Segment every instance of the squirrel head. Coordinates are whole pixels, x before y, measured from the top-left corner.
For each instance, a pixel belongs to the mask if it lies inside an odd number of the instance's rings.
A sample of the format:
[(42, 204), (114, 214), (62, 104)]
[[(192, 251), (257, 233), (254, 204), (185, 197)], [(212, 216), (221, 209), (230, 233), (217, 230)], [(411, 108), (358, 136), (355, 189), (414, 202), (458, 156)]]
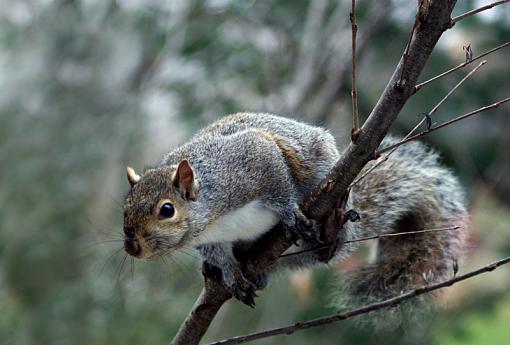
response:
[(182, 246), (190, 235), (187, 219), (192, 203), (196, 200), (198, 185), (195, 174), (188, 160), (183, 160), (177, 165), (145, 170), (143, 176), (137, 175), (132, 168), (127, 167), (127, 175), (131, 188), (125, 199), (124, 208), (124, 232), (125, 236), (124, 247), (127, 253), (138, 258), (156, 258)]

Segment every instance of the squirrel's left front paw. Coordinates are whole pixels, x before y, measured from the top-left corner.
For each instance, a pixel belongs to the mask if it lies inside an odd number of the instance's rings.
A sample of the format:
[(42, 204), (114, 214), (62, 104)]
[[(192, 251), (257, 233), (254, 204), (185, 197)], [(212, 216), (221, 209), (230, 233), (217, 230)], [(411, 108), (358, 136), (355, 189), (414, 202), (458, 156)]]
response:
[(227, 285), (228, 288), (232, 295), (245, 304), (253, 308), (255, 307), (255, 300), (254, 302), (255, 297), (258, 297), (255, 291), (257, 289), (256, 285), (245, 278), (241, 276), (235, 283), (231, 285)]
[(257, 297), (256, 292), (258, 286), (245, 278), (240, 268), (235, 265), (229, 265), (228, 268), (219, 268), (204, 261), (203, 268), (203, 272), (204, 276), (212, 278), (217, 281), (221, 282), (223, 285), (234, 297), (250, 307), (255, 307), (255, 297)]
[(223, 270), (222, 275), (223, 275), (222, 280), (224, 285), (232, 294), (236, 298), (245, 304), (251, 307), (255, 307), (255, 301), (257, 286), (253, 283), (244, 277), (243, 273), (239, 267), (231, 268), (227, 270)]
[(294, 209), (295, 219), (295, 224), (293, 227), (289, 227), (290, 231), (305, 242), (310, 243), (318, 244), (322, 244), (320, 228), (319, 224), (315, 221), (308, 218), (298, 209)]

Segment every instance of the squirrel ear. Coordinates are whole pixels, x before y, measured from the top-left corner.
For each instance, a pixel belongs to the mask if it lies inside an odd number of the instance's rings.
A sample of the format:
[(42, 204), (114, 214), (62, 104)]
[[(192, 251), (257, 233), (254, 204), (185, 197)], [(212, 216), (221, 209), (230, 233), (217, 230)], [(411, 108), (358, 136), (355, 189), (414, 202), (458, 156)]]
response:
[(182, 196), (186, 199), (192, 200), (196, 200), (196, 196), (198, 189), (197, 181), (196, 181), (194, 172), (188, 160), (182, 160), (179, 164), (174, 174), (172, 179), (174, 184), (180, 191)]
[(141, 176), (136, 173), (133, 168), (129, 167), (126, 167), (127, 173), (127, 178), (132, 188), (137, 182), (139, 182), (141, 178)]

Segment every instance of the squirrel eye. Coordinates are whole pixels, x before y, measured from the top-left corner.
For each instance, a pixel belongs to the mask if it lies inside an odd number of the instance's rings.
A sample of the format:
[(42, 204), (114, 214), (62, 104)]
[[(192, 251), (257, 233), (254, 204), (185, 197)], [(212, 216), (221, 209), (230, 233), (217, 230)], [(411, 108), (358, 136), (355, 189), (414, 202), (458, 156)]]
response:
[(170, 203), (166, 203), (161, 206), (159, 213), (160, 218), (171, 218), (175, 214), (175, 210), (174, 206)]

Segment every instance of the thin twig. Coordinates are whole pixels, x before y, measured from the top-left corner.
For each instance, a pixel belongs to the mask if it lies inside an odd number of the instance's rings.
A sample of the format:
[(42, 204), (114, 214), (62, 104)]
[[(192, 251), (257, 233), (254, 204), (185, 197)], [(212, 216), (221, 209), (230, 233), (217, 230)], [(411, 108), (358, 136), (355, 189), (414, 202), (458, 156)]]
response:
[[(416, 234), (443, 231), (456, 230), (460, 228), (460, 226), (454, 226), (454, 227), (427, 229), (425, 229), (412, 231), (393, 233), (376, 235), (365, 237), (358, 238), (341, 242), (341, 244), (345, 244), (365, 241), (389, 237), (396, 237), (400, 236)], [(324, 245), (300, 251), (284, 254), (281, 255), (280, 258), (285, 257), (294, 256), (313, 251), (317, 250), (326, 249), (331, 247), (331, 245)]]
[(352, 0), (351, 5), (350, 19), (352, 32), (352, 89), (351, 93), (352, 103), (352, 108), (353, 126), (351, 134), (351, 140), (354, 142), (359, 131), (359, 122), (357, 93), (356, 76), (356, 42), (357, 28), (355, 8), (356, 6), (356, 1)]
[[(483, 60), (474, 68), (462, 79), (446, 94), (444, 98), (439, 101), (433, 108), (432, 110), (427, 113), (427, 116), (431, 116), (458, 88), (469, 78), (482, 66), (486, 64), (487, 60)], [(425, 118), (423, 118), (406, 136), (404, 139), (408, 138), (425, 122)]]
[(440, 74), (421, 83), (415, 86), (415, 93), (418, 91), (424, 86), (430, 83), (451, 73), (472, 63), (481, 58), (507, 46), (510, 45), (510, 41), (500, 45), (483, 53), (480, 55), (475, 57), (470, 61), (466, 61), (453, 68), (450, 69)]
[(429, 129), (416, 134), (393, 145), (384, 148), (384, 149), (377, 151), (377, 154), (381, 154), (391, 150), (404, 144), (410, 141), (414, 140), (423, 136), (429, 133), (457, 122), (474, 115), (490, 109), (499, 107), (502, 104), (510, 101), (510, 97), (501, 100), (490, 105), (479, 108), (470, 112), (454, 118), (439, 125), (433, 127)]
[(443, 228), (427, 229), (404, 232), (376, 235), (345, 241), (343, 242), (344, 244), (364, 241), (382, 238), (392, 237), (396, 237), (404, 235), (408, 235), (424, 233), (445, 231), (456, 230), (460, 228), (460, 226), (454, 226), (452, 227)]
[(503, 1), (498, 1), (485, 6), (483, 6), (477, 9), (472, 10), (460, 15), (453, 18), (452, 18), (451, 22), (451, 26), (455, 25), (458, 22), (466, 18), (475, 14), (492, 8), (499, 5), (509, 2), (510, 0), (501, 0)]
[[(401, 140), (404, 141), (410, 137), (424, 122), (428, 118), (450, 97), (463, 83), (477, 71), (480, 67), (486, 63), (486, 60), (484, 60), (473, 69), (451, 89), (426, 115), (423, 119), (419, 121), (417, 125)], [(390, 152), (376, 162), (353, 182), (351, 185), (351, 187), (357, 184), (367, 176), (374, 170), (388, 160), (389, 158), (395, 151), (400, 145), (395, 146)], [(389, 150), (380, 151), (376, 151), (375, 157), (379, 157), (382, 152), (386, 152)]]
[(447, 287), (481, 274), (492, 271), (501, 266), (510, 262), (510, 256), (504, 258), (464, 274), (442, 282), (428, 285), (415, 289), (392, 298), (387, 299), (383, 301), (374, 303), (355, 309), (330, 315), (323, 317), (303, 322), (298, 322), (291, 325), (254, 333), (243, 336), (239, 336), (208, 344), (215, 345), (238, 344), (282, 334), (288, 335), (300, 330), (319, 326), (343, 320), (389, 307), (394, 307), (405, 301), (424, 294)]

